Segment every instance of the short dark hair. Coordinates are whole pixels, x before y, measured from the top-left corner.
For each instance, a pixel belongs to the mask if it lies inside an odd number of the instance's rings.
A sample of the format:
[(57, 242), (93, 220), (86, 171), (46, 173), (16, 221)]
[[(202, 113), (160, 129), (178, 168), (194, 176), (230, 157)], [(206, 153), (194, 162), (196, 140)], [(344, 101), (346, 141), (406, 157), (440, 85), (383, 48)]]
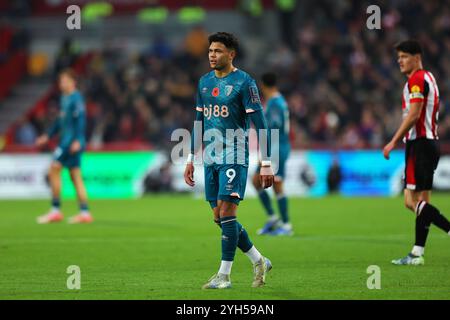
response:
[(261, 80), (264, 85), (268, 87), (275, 87), (277, 84), (277, 77), (275, 73), (271, 72), (266, 72), (268, 73), (264, 73), (261, 77)]
[(416, 40), (406, 40), (396, 44), (395, 49), (402, 52), (408, 53), (413, 55), (418, 54), (423, 55), (423, 51), (421, 46), (419, 42)]
[(209, 42), (210, 46), (212, 42), (219, 42), (225, 45), (226, 48), (235, 50), (237, 53), (239, 49), (239, 44), (238, 40), (233, 34), (225, 32), (218, 32), (213, 34), (208, 37)]

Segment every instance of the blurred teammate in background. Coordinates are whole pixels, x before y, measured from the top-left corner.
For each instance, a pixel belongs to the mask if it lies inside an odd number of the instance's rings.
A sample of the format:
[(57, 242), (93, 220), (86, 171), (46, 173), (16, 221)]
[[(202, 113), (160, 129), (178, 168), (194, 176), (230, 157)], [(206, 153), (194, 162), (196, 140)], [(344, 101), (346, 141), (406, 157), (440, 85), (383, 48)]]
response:
[(424, 250), (431, 223), (435, 225), (450, 235), (450, 222), (441, 214), (439, 210), (430, 203), (434, 172), (438, 165), (440, 154), (437, 131), (438, 127), (439, 101), (439, 90), (434, 77), (430, 72), (423, 69), (422, 60), (422, 48), (416, 40), (407, 40), (397, 45), (398, 62), (401, 71), (408, 79), (403, 89), (402, 101), (403, 121), (391, 141), (385, 146), (383, 151), (385, 158), (389, 160), (389, 154), (402, 139), (406, 144), (405, 154), (404, 199), (406, 207), (416, 215), (415, 236), (415, 244), (410, 252), (406, 257), (391, 261), (396, 265), (424, 265)]
[[(204, 168), (205, 174), (205, 191), (206, 199), (210, 204), (215, 221), (222, 230), (221, 246), (222, 250), (222, 257), (219, 271), (202, 288), (207, 289), (223, 289), (231, 287), (230, 274), (237, 246), (241, 249), (254, 265), (254, 279), (251, 287), (259, 287), (264, 285), (266, 274), (272, 267), (271, 262), (260, 253), (250, 240), (247, 232), (237, 220), (237, 208), (244, 195), (247, 181), (248, 163), (248, 137), (246, 133), (251, 119), (262, 138), (258, 141), (262, 155), (261, 175), (261, 184), (265, 187), (270, 187), (273, 182), (273, 173), (270, 160), (270, 140), (267, 136), (267, 124), (263, 114), (258, 91), (255, 81), (249, 74), (234, 67), (233, 63), (238, 47), (238, 41), (232, 34), (220, 32), (209, 36), (209, 60), (212, 71), (201, 77), (198, 85), (196, 109), (196, 121), (191, 139), (191, 152), (189, 156), (184, 175), (185, 182), (190, 186), (194, 186), (194, 167), (193, 163), (194, 155), (202, 146), (202, 131), (196, 129), (196, 125), (201, 124), (204, 130), (205, 148)], [(214, 139), (206, 138), (208, 134), (214, 134)], [(238, 135), (229, 137), (229, 131)], [(207, 153), (208, 149), (214, 149), (213, 153)], [(265, 140), (267, 143), (266, 147), (261, 147)]]
[(76, 190), (80, 210), (79, 214), (74, 216), (69, 219), (69, 223), (89, 223), (93, 221), (88, 208), (87, 199), (87, 194), (82, 177), (81, 170), (81, 158), (85, 145), (85, 132), (86, 122), (85, 105), (83, 97), (76, 87), (76, 76), (72, 70), (68, 69), (63, 71), (59, 75), (59, 87), (62, 94), (60, 100), (60, 111), (58, 117), (50, 128), (47, 133), (39, 137), (36, 142), (37, 146), (41, 147), (48, 143), (49, 139), (59, 133), (59, 143), (53, 154), (53, 160), (50, 167), (49, 174), (52, 196), (51, 209), (47, 214), (38, 217), (37, 221), (41, 224), (63, 221), (64, 217), (61, 211), (61, 202), (60, 198), (61, 190), (61, 171), (64, 166), (69, 169), (71, 179)]
[(283, 182), (286, 172), (286, 164), (291, 148), (289, 138), (289, 110), (286, 101), (277, 88), (277, 76), (273, 73), (265, 73), (261, 79), (261, 90), (264, 96), (266, 103), (265, 117), (267, 120), (269, 130), (276, 129), (279, 133), (279, 144), (272, 140), (272, 154), (277, 152), (279, 156), (273, 158), (279, 159), (279, 163), (275, 165), (278, 169), (274, 179), (273, 189), (277, 198), (279, 213), (280, 211), (281, 222), (277, 217), (274, 212), (268, 192), (261, 186), (259, 173), (260, 169), (260, 164), (256, 172), (253, 177), (253, 184), (257, 191), (261, 202), (268, 216), (268, 220), (262, 229), (258, 230), (258, 234), (283, 235), (293, 235), (292, 225), (289, 221), (288, 208), (288, 199), (284, 193)]

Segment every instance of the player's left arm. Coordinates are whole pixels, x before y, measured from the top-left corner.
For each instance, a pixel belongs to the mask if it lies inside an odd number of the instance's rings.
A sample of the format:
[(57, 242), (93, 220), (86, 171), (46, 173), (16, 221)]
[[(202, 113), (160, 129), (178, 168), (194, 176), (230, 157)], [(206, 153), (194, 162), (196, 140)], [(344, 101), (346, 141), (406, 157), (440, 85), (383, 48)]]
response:
[(425, 85), (423, 79), (417, 78), (415, 77), (408, 82), (410, 93), (410, 108), (407, 115), (403, 120), (400, 126), (389, 143), (384, 147), (383, 152), (385, 158), (389, 159), (390, 152), (394, 149), (396, 145), (417, 122), (421, 115), (424, 103)]
[(58, 117), (51, 125), (47, 132), (41, 135), (36, 139), (35, 143), (37, 147), (41, 147), (47, 144), (51, 138), (57, 134), (60, 130), (61, 127), (60, 122), (59, 115)]
[(261, 109), (253, 112), (249, 113), (250, 118), (254, 125), (258, 133), (257, 138), (258, 136), (258, 142), (261, 153), (262, 161), (270, 161), (271, 153), (271, 140), (269, 128), (265, 117)]
[(194, 166), (194, 161), (195, 155), (202, 147), (202, 139), (204, 131), (203, 124), (203, 110), (204, 106), (200, 92), (200, 80), (197, 88), (196, 101), (196, 114), (194, 123), (193, 128), (191, 132), (191, 142), (190, 153), (186, 162), (186, 166), (184, 174), (185, 183), (192, 187), (195, 185), (194, 176), (195, 167)]
[(73, 112), (74, 130), (74, 134), (70, 148), (70, 152), (73, 153), (79, 152), (82, 148), (81, 141), (84, 139), (86, 124), (85, 109), (85, 105), (84, 100), (80, 99), (74, 102)]
[(423, 106), (423, 102), (416, 102), (411, 104), (410, 109), (407, 116), (402, 122), (400, 126), (395, 134), (391, 140), (392, 143), (397, 144), (414, 125), (416, 124), (420, 117), (422, 110)]
[(257, 131), (258, 143), (261, 156), (261, 168), (260, 172), (261, 180), (261, 184), (264, 188), (268, 188), (273, 185), (274, 176), (272, 168), (270, 159), (271, 155), (271, 139), (270, 134), (267, 123), (262, 110), (258, 110), (250, 113), (250, 118), (254, 125)]
[(271, 143), (268, 125), (263, 113), (258, 91), (255, 81), (253, 79), (249, 79), (243, 87), (242, 97), (246, 112), (255, 126), (257, 133), (259, 149), (261, 154), (261, 168), (260, 172), (261, 180), (261, 185), (265, 188), (272, 186), (274, 177), (270, 159), (271, 155)]

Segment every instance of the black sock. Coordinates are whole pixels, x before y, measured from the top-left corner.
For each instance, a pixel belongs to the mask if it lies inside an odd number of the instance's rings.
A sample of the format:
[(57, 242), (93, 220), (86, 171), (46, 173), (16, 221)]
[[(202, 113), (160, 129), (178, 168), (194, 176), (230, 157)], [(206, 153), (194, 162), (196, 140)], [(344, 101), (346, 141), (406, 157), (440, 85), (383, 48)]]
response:
[(423, 216), (423, 220), (427, 223), (433, 223), (433, 224), (447, 233), (450, 232), (450, 223), (448, 219), (439, 212), (439, 210), (430, 204), (424, 201), (420, 201), (417, 206), (417, 208), (416, 213), (418, 217)]
[(415, 232), (415, 244), (416, 246), (425, 247), (425, 245), (429, 231), (431, 221), (425, 217), (422, 210), (422, 214), (416, 217)]

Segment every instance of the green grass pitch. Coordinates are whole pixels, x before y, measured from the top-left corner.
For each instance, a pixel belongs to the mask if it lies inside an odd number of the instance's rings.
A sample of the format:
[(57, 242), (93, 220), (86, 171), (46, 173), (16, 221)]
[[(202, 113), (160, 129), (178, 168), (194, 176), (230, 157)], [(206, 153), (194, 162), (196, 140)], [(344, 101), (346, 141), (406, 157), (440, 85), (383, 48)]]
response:
[[(318, 199), (290, 199), (290, 210), (296, 235), (288, 238), (278, 237), (256, 236), (255, 232), (266, 220), (256, 199), (248, 199), (241, 203), (238, 214), (239, 220), (247, 229), (253, 241), (263, 254), (271, 259), (274, 267), (268, 276), (266, 287), (251, 289), (252, 267), (247, 258), (238, 250), (232, 273), (232, 290), (201, 290), (201, 285), (219, 268), (220, 252), (220, 230), (212, 221), (211, 211), (207, 202), (186, 196), (164, 195), (135, 200), (101, 200), (91, 202), (91, 209), (96, 219), (93, 225), (69, 225), (65, 223), (46, 225), (36, 225), (35, 217), (48, 209), (48, 201), (0, 201), (0, 299), (450, 299), (450, 237), (433, 226), (431, 230), (425, 255), (425, 266), (411, 267), (392, 266), (390, 260), (403, 256), (410, 250), (414, 240), (414, 216), (403, 207), (402, 198), (352, 198), (330, 197)], [(78, 265), (81, 270), (81, 290), (68, 290), (65, 284), (69, 275), (65, 272), (69, 265)], [(366, 269), (371, 265), (378, 265), (381, 270), (381, 290), (368, 290), (366, 283), (369, 276)], [(449, 194), (434, 194), (433, 202), (450, 218)], [(76, 213), (76, 202), (67, 200), (62, 206), (66, 217)]]

